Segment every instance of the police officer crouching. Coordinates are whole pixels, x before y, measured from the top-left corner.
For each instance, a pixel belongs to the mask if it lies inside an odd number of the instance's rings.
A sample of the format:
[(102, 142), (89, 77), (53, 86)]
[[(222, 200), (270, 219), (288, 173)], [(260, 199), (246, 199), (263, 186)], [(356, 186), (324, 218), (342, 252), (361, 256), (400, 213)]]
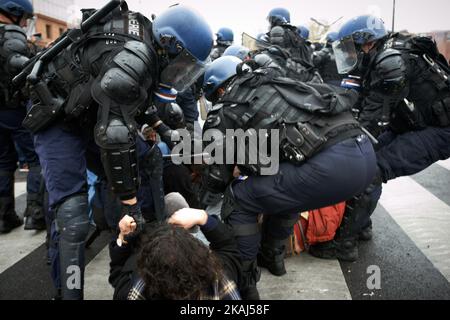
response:
[[(356, 107), (359, 111), (359, 120), (379, 141), (375, 146), (378, 168), (377, 176), (366, 191), (351, 201), (346, 211), (353, 211), (352, 215), (357, 221), (359, 228), (353, 231), (353, 237), (358, 238), (358, 230), (362, 230), (362, 238), (367, 240), (371, 238), (372, 223), (369, 216), (374, 212), (382, 192), (382, 184), (398, 177), (413, 175), (423, 170), (437, 161), (448, 159), (450, 155), (450, 93), (449, 66), (446, 60), (439, 52), (434, 41), (430, 38), (387, 32), (383, 21), (376, 16), (365, 15), (353, 18), (342, 26), (339, 32), (339, 40), (333, 44), (338, 69), (341, 74), (355, 74), (361, 77), (361, 97)], [(333, 247), (328, 250), (317, 250), (317, 256), (333, 257)], [(358, 258), (356, 251), (352, 260)]]
[[(374, 150), (369, 140), (363, 133), (349, 110), (357, 97), (352, 92), (322, 84), (307, 84), (286, 78), (272, 77), (269, 68), (250, 69), (235, 57), (223, 57), (210, 64), (205, 73), (205, 95), (214, 105), (204, 126), (205, 133), (210, 129), (218, 130), (225, 136), (226, 129), (256, 129), (279, 130), (279, 139), (269, 143), (275, 143), (281, 156), (274, 161), (280, 161), (279, 171), (266, 175), (262, 161), (256, 164), (236, 162), (237, 150), (234, 163), (210, 164), (204, 172), (204, 182), (203, 202), (207, 204), (209, 199), (218, 199), (217, 194), (225, 193), (221, 214), (223, 220), (233, 228), (239, 247), (244, 266), (245, 289), (241, 292), (246, 299), (259, 299), (256, 284), (259, 279), (257, 260), (261, 237), (256, 220), (261, 213), (270, 218), (263, 229), (264, 244), (258, 258), (258, 264), (269, 269), (273, 274), (280, 275), (286, 273), (284, 266), (284, 243), (291, 234), (300, 212), (323, 207), (349, 199), (366, 188), (374, 177), (376, 166)], [(235, 179), (237, 167), (241, 173), (239, 178)], [(245, 151), (249, 160), (249, 150), (247, 144)], [(222, 143), (227, 146), (227, 141)]]

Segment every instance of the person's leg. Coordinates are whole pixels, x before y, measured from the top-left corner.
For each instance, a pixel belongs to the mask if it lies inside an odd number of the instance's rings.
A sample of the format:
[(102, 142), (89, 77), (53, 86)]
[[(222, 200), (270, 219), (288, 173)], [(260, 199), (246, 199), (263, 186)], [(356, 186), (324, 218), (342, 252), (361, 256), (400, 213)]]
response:
[(442, 128), (430, 127), (424, 130), (412, 132), (400, 135), (396, 135), (392, 132), (388, 131), (379, 137), (380, 144), (376, 146), (377, 161), (379, 173), (373, 182), (362, 195), (353, 200), (352, 206), (359, 210), (358, 219), (358, 223), (362, 230), (359, 237), (362, 240), (371, 240), (371, 222), (370, 217), (375, 210), (382, 193), (382, 182), (386, 183), (390, 180), (403, 176), (413, 175), (423, 170), (437, 161), (446, 159), (450, 157), (450, 128)]
[[(376, 161), (373, 148), (367, 138), (363, 137), (342, 142), (323, 151), (299, 167), (288, 163), (281, 163), (278, 175), (251, 177), (244, 181), (237, 183), (226, 193), (222, 213), (224, 219), (231, 225), (235, 233), (243, 261), (254, 261), (259, 249), (260, 236), (257, 226), (257, 216), (261, 213), (280, 217), (291, 218), (293, 214), (324, 207), (350, 199), (354, 195), (363, 191), (374, 177), (376, 168)], [(286, 239), (293, 225), (275, 224), (267, 225), (268, 234), (278, 236), (277, 240)]]
[(378, 167), (380, 168), (381, 176), (384, 182), (400, 177), (413, 175), (425, 169), (437, 161), (442, 160), (447, 160), (450, 156), (450, 127), (444, 128), (429, 127), (423, 130), (410, 132), (401, 135), (397, 135), (389, 144), (383, 146), (376, 152)]
[(0, 233), (8, 233), (13, 229), (21, 225), (23, 222), (17, 215), (15, 211), (14, 184), (14, 174), (17, 168), (17, 155), (14, 146), (11, 133), (12, 129), (10, 122), (9, 110), (1, 110), (0, 113)]
[(55, 227), (59, 235), (58, 252), (59, 256), (61, 289), (63, 299), (83, 299), (84, 271), (84, 253), (85, 241), (89, 230), (88, 207), (86, 175), (86, 161), (85, 156), (86, 144), (82, 138), (68, 131), (61, 126), (54, 126), (35, 135), (35, 142), (36, 150), (40, 158), (49, 195), (49, 206), (56, 213)]
[(14, 115), (14, 110), (0, 110), (0, 233), (7, 233), (16, 228), (22, 225), (23, 221), (18, 217), (15, 210), (14, 187), (14, 174), (17, 169), (17, 155), (12, 137), (12, 133), (16, 126), (17, 119)]
[(35, 151), (32, 137), (29, 131), (22, 127), (21, 123), (25, 115), (19, 113), (17, 117), (18, 121), (18, 127), (13, 132), (13, 138), (15, 142), (19, 147), (22, 152), (26, 162), (30, 168), (27, 177), (27, 206), (24, 213), (25, 221), (25, 230), (45, 230), (46, 226), (45, 220), (44, 203), (45, 184), (41, 173), (42, 169), (40, 165), (39, 159)]

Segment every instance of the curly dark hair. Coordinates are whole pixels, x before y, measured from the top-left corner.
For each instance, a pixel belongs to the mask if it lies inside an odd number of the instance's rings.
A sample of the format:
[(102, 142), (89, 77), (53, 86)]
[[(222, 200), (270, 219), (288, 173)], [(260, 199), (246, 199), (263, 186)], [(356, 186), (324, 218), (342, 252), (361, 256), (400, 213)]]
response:
[(199, 298), (203, 292), (212, 286), (215, 281), (222, 281), (223, 277), (223, 269), (221, 264), (213, 252), (201, 242), (195, 238), (185, 229), (165, 223), (163, 224), (155, 225), (151, 228), (147, 229), (141, 239), (140, 251), (138, 255), (137, 264), (138, 272), (145, 284), (145, 299), (194, 300)]

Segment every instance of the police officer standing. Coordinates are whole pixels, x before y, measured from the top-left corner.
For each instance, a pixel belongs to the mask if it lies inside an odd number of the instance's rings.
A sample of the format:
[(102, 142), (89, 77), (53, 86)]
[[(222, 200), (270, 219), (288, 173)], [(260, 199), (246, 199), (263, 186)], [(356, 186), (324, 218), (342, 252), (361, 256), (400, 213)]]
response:
[(317, 250), (316, 255), (329, 257), (340, 256), (354, 262), (358, 257), (356, 240), (360, 231), (363, 239), (368, 240), (372, 238), (370, 216), (375, 209), (382, 192), (382, 184), (398, 177), (416, 174), (439, 160), (444, 160), (450, 158), (450, 92), (449, 67), (445, 59), (439, 52), (431, 38), (388, 33), (382, 20), (376, 16), (365, 15), (353, 18), (342, 26), (339, 32), (339, 41), (333, 44), (338, 69), (341, 74), (355, 73), (362, 78), (361, 98), (356, 107), (360, 110), (359, 121), (379, 140), (375, 146), (378, 166), (377, 177), (366, 191), (351, 201), (346, 211), (353, 211), (352, 215), (357, 222), (357, 228), (350, 231), (353, 241), (336, 245), (328, 245), (328, 250)]
[[(279, 137), (265, 142), (273, 147), (271, 155), (279, 151), (280, 156), (273, 160), (281, 162), (278, 170), (270, 174), (264, 173), (265, 164), (261, 160), (250, 164), (251, 148), (246, 144), (246, 162), (236, 163), (237, 153), (232, 163), (219, 164), (215, 163), (207, 167), (204, 173), (204, 184), (203, 203), (213, 202), (221, 192), (225, 192), (221, 214), (222, 218), (232, 227), (237, 239), (244, 267), (244, 287), (241, 291), (245, 299), (259, 299), (255, 284), (259, 279), (258, 265), (267, 268), (274, 274), (280, 276), (286, 273), (283, 260), (286, 240), (290, 235), (300, 212), (322, 207), (348, 199), (366, 188), (375, 174), (375, 154), (369, 139), (365, 136), (349, 110), (357, 97), (354, 93), (322, 84), (309, 86), (301, 82), (283, 78), (271, 77), (270, 67), (249, 71), (247, 63), (243, 65), (236, 57), (227, 56), (214, 61), (205, 71), (205, 95), (215, 105), (209, 115), (204, 127), (205, 134), (210, 128), (220, 132), (225, 141), (221, 141), (218, 133), (215, 141), (216, 145), (224, 145), (226, 149), (235, 137), (226, 135), (227, 129), (257, 130), (251, 135), (272, 136), (272, 129), (279, 133)], [(257, 223), (258, 216), (261, 212), (269, 217), (261, 236)], [(270, 131), (258, 133), (262, 128)], [(262, 236), (263, 244), (258, 256)], [(340, 101), (337, 106), (331, 101)]]
[(0, 233), (6, 233), (23, 224), (15, 212), (14, 185), (14, 174), (17, 168), (17, 155), (15, 144), (21, 149), (25, 157), (25, 162), (29, 164), (29, 172), (27, 178), (27, 207), (24, 214), (26, 218), (25, 229), (30, 230), (42, 230), (46, 228), (43, 206), (43, 197), (41, 181), (41, 169), (38, 157), (35, 152), (31, 135), (21, 124), (25, 117), (27, 101), (26, 94), (22, 93), (21, 88), (14, 87), (11, 83), (12, 78), (20, 72), (31, 56), (26, 35), (23, 29), (27, 24), (27, 20), (33, 16), (33, 6), (29, 0), (0, 0), (0, 134)]
[[(27, 78), (35, 97), (35, 103), (27, 115), (25, 123), (36, 135), (36, 149), (40, 157), (49, 193), (49, 205), (56, 213), (56, 225), (59, 232), (59, 257), (62, 295), (63, 299), (82, 299), (84, 275), (84, 245), (88, 230), (86, 175), (86, 167), (98, 167), (100, 160), (109, 184), (122, 203), (122, 215), (132, 216), (139, 224), (142, 218), (137, 198), (141, 173), (148, 177), (154, 176), (154, 166), (159, 167), (162, 158), (156, 145), (152, 148), (137, 136), (139, 128), (145, 124), (151, 126), (163, 137), (170, 137), (171, 130), (159, 119), (152, 107), (150, 112), (145, 112), (156, 98), (174, 101), (176, 91), (183, 91), (193, 83), (203, 70), (213, 44), (212, 33), (208, 25), (200, 15), (188, 8), (178, 5), (172, 6), (151, 22), (140, 13), (129, 11), (126, 2), (114, 0), (98, 11), (85, 10), (81, 28), (71, 30), (69, 36), (49, 49), (47, 53), (52, 59), (44, 61), (45, 53)], [(59, 52), (55, 50), (69, 41), (75, 41)]]

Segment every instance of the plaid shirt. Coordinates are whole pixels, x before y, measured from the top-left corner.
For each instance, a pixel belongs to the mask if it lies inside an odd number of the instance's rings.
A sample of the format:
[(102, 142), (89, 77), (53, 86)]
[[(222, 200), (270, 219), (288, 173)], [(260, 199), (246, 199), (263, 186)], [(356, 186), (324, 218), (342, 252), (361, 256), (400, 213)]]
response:
[[(237, 289), (235, 282), (224, 278), (221, 282), (217, 281), (205, 292), (201, 294), (198, 300), (241, 300), (241, 297)], [(147, 300), (144, 296), (144, 292), (145, 284), (143, 280), (139, 279), (132, 288), (129, 293), (127, 299), (130, 300)]]

